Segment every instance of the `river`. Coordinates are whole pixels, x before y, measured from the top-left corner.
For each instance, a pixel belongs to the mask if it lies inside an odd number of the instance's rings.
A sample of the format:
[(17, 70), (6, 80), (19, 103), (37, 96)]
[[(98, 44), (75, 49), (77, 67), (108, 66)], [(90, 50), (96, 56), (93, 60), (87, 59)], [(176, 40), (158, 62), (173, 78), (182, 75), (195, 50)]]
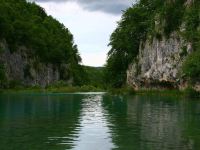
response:
[(147, 95), (125, 96), (110, 96), (104, 93), (84, 93), (68, 94), (23, 93), (19, 94), (0, 94), (0, 150), (173, 150), (196, 150), (200, 149), (200, 100), (196, 99), (189, 99), (181, 97), (163, 96), (156, 95), (152, 96)]

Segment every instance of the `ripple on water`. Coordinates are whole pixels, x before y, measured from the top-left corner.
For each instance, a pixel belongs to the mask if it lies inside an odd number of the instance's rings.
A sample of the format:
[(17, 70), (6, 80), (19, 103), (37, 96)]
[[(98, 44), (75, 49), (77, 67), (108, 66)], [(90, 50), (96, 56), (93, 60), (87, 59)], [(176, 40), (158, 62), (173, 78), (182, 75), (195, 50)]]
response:
[(62, 150), (109, 150), (113, 149), (122, 150), (171, 150), (169, 149), (193, 150), (200, 149), (200, 101), (186, 101), (171, 97), (163, 96), (119, 96), (109, 96), (102, 93), (81, 93), (77, 94), (43, 94), (29, 95), (25, 94), (11, 95), (0, 95), (0, 149), (4, 150), (15, 149), (25, 150), (30, 148), (40, 150), (46, 149), (51, 150), (59, 149)]

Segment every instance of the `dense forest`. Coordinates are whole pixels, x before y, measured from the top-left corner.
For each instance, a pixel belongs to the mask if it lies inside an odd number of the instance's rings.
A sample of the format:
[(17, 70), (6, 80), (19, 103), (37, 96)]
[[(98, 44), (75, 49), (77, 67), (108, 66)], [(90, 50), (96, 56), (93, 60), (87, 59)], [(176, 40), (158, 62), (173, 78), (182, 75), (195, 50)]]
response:
[(0, 37), (5, 38), (9, 45), (11, 51), (15, 51), (19, 45), (24, 45), (32, 50), (32, 54), (33, 53), (39, 57), (41, 61), (46, 62), (57, 63), (57, 64), (68, 61), (72, 62), (77, 63), (81, 61), (81, 57), (80, 57), (78, 52), (77, 47), (73, 42), (73, 37), (69, 30), (62, 24), (50, 16), (45, 13), (44, 9), (34, 3), (28, 3), (24, 0), (1, 0), (0, 7)]
[(102, 67), (95, 67), (87, 66), (83, 66), (86, 76), (85, 78), (87, 82), (85, 83), (88, 85), (89, 85), (93, 86), (97, 88), (106, 89), (106, 84), (104, 80), (105, 76), (104, 78), (104, 69), (106, 68)]
[[(179, 33), (185, 40), (191, 42), (194, 50), (192, 54), (188, 56), (186, 60), (183, 65), (182, 70), (184, 74), (187, 78), (195, 81), (200, 78), (200, 32), (199, 28), (200, 22), (200, 1), (198, 0), (158, 0), (140, 0), (134, 5), (130, 8), (123, 12), (122, 20), (118, 24), (118, 26), (112, 34), (110, 39), (110, 43), (111, 49), (108, 54), (108, 58), (105, 71), (106, 82), (110, 84), (110, 86), (115, 87), (121, 87), (126, 84), (126, 72), (128, 67), (130, 63), (137, 59), (138, 54), (141, 41), (155, 37), (158, 39), (162, 38), (162, 36), (169, 37), (171, 33), (175, 31)], [(161, 26), (156, 28), (156, 21), (161, 22)], [(186, 52), (187, 53), (183, 48), (184, 56)], [(184, 30), (180, 31), (182, 27)]]
[[(50, 63), (59, 67), (61, 72), (60, 79), (65, 80), (73, 76), (74, 84), (79, 85), (84, 84), (85, 80), (83, 75), (84, 73), (83, 68), (80, 64), (81, 60), (77, 47), (74, 43), (73, 36), (70, 32), (66, 27), (51, 16), (49, 16), (45, 13), (44, 9), (34, 3), (30, 3), (25, 0), (0, 0), (0, 41), (6, 41), (9, 49), (12, 53), (16, 52), (21, 46), (25, 46), (28, 50), (28, 55), (32, 58), (36, 58), (38, 62), (46, 64)], [(0, 77), (2, 82), (5, 82), (4, 67), (1, 62), (0, 69)], [(62, 70), (62, 64), (68, 64), (68, 72), (65, 77), (65, 70)], [(4, 48), (0, 47), (2, 53), (3, 49)]]

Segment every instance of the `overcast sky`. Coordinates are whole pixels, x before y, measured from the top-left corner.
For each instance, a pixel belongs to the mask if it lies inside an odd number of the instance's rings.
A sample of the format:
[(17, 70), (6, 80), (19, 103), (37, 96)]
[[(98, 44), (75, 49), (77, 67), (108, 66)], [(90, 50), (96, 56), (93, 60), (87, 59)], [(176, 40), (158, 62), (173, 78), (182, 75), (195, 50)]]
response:
[(65, 25), (71, 32), (74, 36), (75, 42), (78, 46), (79, 51), (81, 55), (84, 65), (95, 66), (102, 66), (105, 64), (108, 50), (109, 50), (108, 44), (110, 35), (117, 26), (117, 21), (119, 21), (123, 10), (131, 6), (133, 0), (34, 0), (38, 4), (44, 8), (49, 15), (51, 15)]

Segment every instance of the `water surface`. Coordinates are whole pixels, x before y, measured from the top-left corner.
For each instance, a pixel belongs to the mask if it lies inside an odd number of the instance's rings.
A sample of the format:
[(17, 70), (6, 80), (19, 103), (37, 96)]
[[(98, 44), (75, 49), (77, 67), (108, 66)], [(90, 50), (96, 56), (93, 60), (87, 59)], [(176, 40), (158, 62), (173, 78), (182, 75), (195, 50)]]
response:
[(196, 150), (200, 149), (200, 100), (184, 99), (180, 97), (158, 96), (109, 96), (104, 93), (79, 93), (75, 94), (0, 94), (0, 150), (113, 150), (172, 150)]

